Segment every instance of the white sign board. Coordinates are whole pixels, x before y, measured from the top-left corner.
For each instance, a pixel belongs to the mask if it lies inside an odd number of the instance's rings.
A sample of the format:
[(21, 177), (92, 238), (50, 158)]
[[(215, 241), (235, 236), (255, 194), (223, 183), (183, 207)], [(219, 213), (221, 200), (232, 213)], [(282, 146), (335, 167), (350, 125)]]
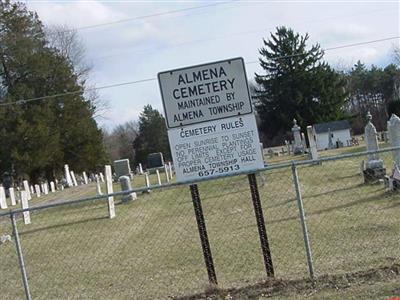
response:
[(253, 114), (249, 114), (238, 117), (233, 117), (187, 126), (180, 128), (169, 129), (168, 133), (176, 175), (177, 182), (214, 177), (225, 174), (232, 174), (244, 171), (254, 171), (264, 167), (263, 158), (261, 152), (257, 128), (255, 118)]
[(163, 72), (158, 73), (158, 79), (166, 117), (167, 127), (171, 128), (235, 116), (253, 113), (244, 64), (243, 58), (236, 58), (227, 60)]

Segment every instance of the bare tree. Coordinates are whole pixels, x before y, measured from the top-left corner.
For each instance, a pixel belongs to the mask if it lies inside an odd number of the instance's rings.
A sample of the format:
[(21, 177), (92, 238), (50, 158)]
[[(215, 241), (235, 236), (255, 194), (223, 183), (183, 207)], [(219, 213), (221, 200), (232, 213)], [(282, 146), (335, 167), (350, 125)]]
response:
[(129, 121), (125, 123), (120, 125), (119, 125), (113, 129), (111, 133), (106, 130), (103, 130), (104, 134), (103, 138), (106, 149), (110, 157), (113, 161), (119, 159), (128, 158), (132, 164), (135, 158), (135, 154), (133, 144), (138, 135), (139, 129), (138, 123), (134, 121)]
[(53, 25), (45, 28), (46, 35), (49, 46), (55, 48), (64, 57), (69, 60), (79, 81), (84, 87), (84, 95), (87, 100), (90, 101), (91, 105), (94, 110), (94, 118), (104, 118), (104, 115), (110, 108), (107, 100), (101, 98), (98, 92), (95, 88), (95, 86), (88, 83), (91, 71), (93, 67), (87, 60), (85, 47), (83, 41), (76, 30), (70, 28), (66, 25)]

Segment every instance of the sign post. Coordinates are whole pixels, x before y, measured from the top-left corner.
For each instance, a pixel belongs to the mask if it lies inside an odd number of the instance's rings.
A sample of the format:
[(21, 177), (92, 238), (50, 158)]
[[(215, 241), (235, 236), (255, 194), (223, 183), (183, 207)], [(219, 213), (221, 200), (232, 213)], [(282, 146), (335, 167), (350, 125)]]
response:
[[(204, 178), (210, 178), (247, 171), (252, 172), (248, 176), (249, 182), (265, 266), (268, 276), (273, 276), (274, 272), (268, 242), (258, 189), (254, 172), (264, 167), (264, 163), (259, 140), (257, 127), (253, 111), (243, 59), (238, 57), (226, 60), (162, 72), (158, 73), (158, 79), (163, 103), (168, 134), (177, 182), (186, 182)], [(190, 188), (206, 265), (210, 283), (217, 284), (216, 277), (197, 185), (192, 183)]]

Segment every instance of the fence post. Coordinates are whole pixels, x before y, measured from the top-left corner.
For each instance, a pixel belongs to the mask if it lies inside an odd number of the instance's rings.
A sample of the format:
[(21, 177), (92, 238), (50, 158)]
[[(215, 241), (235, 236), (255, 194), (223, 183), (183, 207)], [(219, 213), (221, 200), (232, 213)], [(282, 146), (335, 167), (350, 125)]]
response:
[(203, 213), (197, 184), (191, 184), (190, 188), (194, 209), (200, 237), (203, 253), (204, 258), (207, 270), (209, 281), (211, 284), (218, 285), (211, 251), (209, 242)]
[(309, 239), (307, 225), (306, 223), (302, 197), (299, 184), (299, 180), (296, 166), (293, 162), (292, 165), (292, 172), (293, 178), (296, 194), (297, 203), (299, 211), (300, 220), (302, 228), (303, 236), (305, 247), (309, 272), (311, 279), (314, 279), (314, 271), (312, 254)]
[(248, 177), (251, 194), (258, 230), (261, 246), (266, 272), (268, 277), (274, 277), (274, 270), (268, 240), (262, 208), (257, 184), (256, 177), (254, 173), (248, 175)]
[(20, 242), (18, 231), (15, 218), (15, 215), (12, 211), (10, 214), (13, 231), (13, 233), (15, 241), (16, 250), (18, 258), (20, 268), (24, 287), (26, 299), (31, 300), (31, 298), (28, 281), (27, 276), (27, 274), (24, 261), (21, 247)]

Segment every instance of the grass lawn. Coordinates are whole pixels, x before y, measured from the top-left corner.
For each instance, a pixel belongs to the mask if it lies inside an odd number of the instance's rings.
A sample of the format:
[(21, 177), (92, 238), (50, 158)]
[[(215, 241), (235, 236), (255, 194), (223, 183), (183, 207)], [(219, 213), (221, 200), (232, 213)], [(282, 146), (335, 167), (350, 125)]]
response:
[[(31, 214), (32, 224), (25, 226), (20, 218), (17, 222), (33, 299), (85, 298), (108, 299), (151, 299), (185, 295), (204, 291), (209, 286), (188, 185), (154, 190), (148, 194), (139, 194), (136, 201), (124, 204), (116, 197), (116, 218), (108, 219), (106, 200), (94, 201), (37, 211)], [(365, 185), (360, 174), (360, 164), (364, 156), (297, 168), (299, 175), (316, 275), (339, 274), (399, 263), (400, 253), (400, 194), (386, 191), (382, 183)], [(247, 179), (244, 175), (199, 183), (199, 189), (219, 285), (221, 288), (242, 287), (265, 279), (259, 240)], [(300, 279), (308, 276), (304, 246), (290, 167), (262, 172), (257, 177), (276, 277), (286, 279)], [(0, 245), (0, 266), (1, 298), (8, 299), (22, 298), (23, 292), (14, 244), (10, 242)], [(31, 200), (30, 205), (95, 195), (97, 186), (90, 184), (69, 189)], [(0, 217), (0, 235), (12, 233), (8, 217)], [(321, 156), (356, 151), (349, 148), (320, 152)], [(388, 169), (391, 165), (391, 153), (381, 155)], [(133, 182), (134, 187), (144, 186), (144, 177), (136, 177)], [(275, 157), (270, 163), (285, 161), (284, 157)], [(151, 184), (158, 184), (155, 175), (151, 175)]]

